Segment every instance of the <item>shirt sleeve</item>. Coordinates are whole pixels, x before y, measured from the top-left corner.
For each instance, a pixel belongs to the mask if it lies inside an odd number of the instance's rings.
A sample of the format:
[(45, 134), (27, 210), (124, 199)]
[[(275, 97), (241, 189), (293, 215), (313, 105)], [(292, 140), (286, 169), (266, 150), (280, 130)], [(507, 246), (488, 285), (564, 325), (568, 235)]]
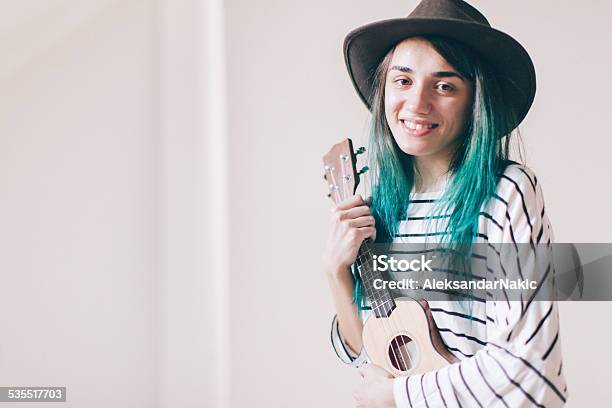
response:
[(333, 316), (331, 328), (331, 340), (332, 346), (338, 358), (346, 364), (358, 368), (368, 361), (364, 348), (358, 353), (354, 352), (340, 333), (337, 315)]
[[(522, 300), (486, 301), (487, 320), (486, 324), (487, 340), (486, 345), (472, 356), (438, 370), (423, 374), (395, 378), (393, 386), (396, 407), (430, 407), (434, 406), (455, 407), (558, 407), (564, 405), (568, 396), (562, 369), (561, 348), (559, 337), (559, 316), (556, 302), (549, 300), (537, 300), (527, 298)], [(549, 244), (553, 241), (552, 229), (544, 208), (544, 200), (542, 190), (534, 174), (526, 167), (511, 166), (511, 170), (505, 172), (499, 184), (493, 217), (499, 219), (487, 229), (488, 240), (503, 239), (495, 242), (518, 243), (542, 243)], [(523, 267), (522, 273), (535, 279), (541, 285), (554, 280), (554, 266), (550, 257), (547, 266), (541, 267), (539, 263), (529, 263), (530, 267)]]

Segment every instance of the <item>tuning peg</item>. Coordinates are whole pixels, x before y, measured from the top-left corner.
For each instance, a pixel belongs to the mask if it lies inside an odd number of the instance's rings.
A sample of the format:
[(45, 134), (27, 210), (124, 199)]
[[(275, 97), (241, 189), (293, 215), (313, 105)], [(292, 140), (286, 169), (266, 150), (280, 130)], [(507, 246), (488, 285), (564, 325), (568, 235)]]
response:
[(324, 174), (323, 177), (324, 180), (327, 180), (327, 174)]
[(364, 174), (365, 173), (369, 170), (369, 167), (367, 166), (365, 166), (359, 170), (357, 174), (360, 175)]
[(359, 147), (355, 153), (355, 155), (357, 155), (365, 153), (366, 149), (366, 148), (362, 146), (363, 147)]

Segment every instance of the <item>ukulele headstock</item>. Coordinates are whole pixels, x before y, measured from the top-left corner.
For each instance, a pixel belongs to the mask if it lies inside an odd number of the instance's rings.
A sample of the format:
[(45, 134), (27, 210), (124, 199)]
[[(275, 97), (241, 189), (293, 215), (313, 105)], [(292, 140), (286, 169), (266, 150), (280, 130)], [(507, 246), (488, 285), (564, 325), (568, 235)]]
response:
[(361, 154), (365, 152), (365, 148), (361, 147), (355, 152), (353, 148), (352, 140), (348, 138), (336, 144), (323, 156), (324, 170), (324, 177), (328, 186), (328, 196), (337, 204), (354, 194), (360, 182), (360, 175), (366, 172), (369, 168), (365, 167), (357, 173), (356, 167), (357, 155)]

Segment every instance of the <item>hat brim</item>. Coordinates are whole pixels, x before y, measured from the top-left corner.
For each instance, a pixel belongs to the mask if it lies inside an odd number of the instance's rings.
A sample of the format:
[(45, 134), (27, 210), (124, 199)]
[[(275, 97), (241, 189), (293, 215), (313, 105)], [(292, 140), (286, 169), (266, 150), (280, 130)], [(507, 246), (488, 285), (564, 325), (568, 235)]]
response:
[(459, 41), (469, 46), (485, 59), (494, 70), (505, 99), (514, 111), (516, 120), (509, 132), (521, 123), (532, 105), (535, 96), (536, 80), (534, 65), (527, 51), (512, 37), (498, 30), (481, 24), (452, 19), (438, 19), (410, 17), (379, 21), (360, 27), (348, 34), (344, 42), (344, 55), (347, 68), (354, 86), (365, 105), (371, 110), (370, 101), (374, 90), (373, 85), (375, 71), (386, 54), (399, 42), (406, 38), (424, 35), (436, 35), (445, 36)]

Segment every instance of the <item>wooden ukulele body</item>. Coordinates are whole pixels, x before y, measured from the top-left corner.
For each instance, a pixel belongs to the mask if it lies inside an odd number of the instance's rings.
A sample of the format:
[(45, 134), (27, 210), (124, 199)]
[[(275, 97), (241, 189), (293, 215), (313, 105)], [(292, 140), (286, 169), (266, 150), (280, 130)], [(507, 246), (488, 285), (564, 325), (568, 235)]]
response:
[(407, 376), (437, 370), (459, 360), (446, 349), (440, 336), (427, 303), (409, 298), (399, 298), (394, 300), (396, 306), (389, 316), (378, 318), (374, 316), (367, 319), (363, 328), (363, 345), (372, 363), (385, 369), (394, 376)]

